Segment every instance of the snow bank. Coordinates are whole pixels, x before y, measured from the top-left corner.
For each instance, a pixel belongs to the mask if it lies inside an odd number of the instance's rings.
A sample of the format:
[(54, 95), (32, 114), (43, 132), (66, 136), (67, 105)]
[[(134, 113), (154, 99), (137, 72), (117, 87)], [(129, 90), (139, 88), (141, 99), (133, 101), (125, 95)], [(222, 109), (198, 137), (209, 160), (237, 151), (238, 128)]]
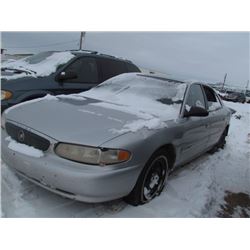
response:
[(15, 79), (25, 77), (23, 76), (40, 77), (47, 76), (55, 72), (58, 66), (66, 63), (75, 56), (72, 53), (68, 52), (54, 52), (46, 58), (40, 62), (36, 63), (30, 63), (28, 59), (29, 59), (29, 57), (12, 62), (7, 62), (3, 63), (1, 67), (4, 68), (4, 67), (9, 68), (24, 70), (28, 70), (29, 74), (24, 73), (11, 75), (1, 76), (2, 79)]
[(25, 155), (37, 158), (43, 157), (44, 155), (44, 153), (42, 151), (35, 148), (34, 147), (19, 143), (14, 140), (10, 137), (7, 137), (5, 140), (9, 141), (8, 148), (16, 152), (18, 152)]

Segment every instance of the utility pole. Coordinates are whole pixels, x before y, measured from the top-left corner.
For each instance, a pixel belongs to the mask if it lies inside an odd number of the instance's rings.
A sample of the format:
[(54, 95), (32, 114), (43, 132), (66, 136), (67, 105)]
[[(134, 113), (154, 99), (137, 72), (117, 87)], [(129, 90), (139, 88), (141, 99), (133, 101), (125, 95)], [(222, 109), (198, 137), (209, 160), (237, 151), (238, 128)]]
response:
[(82, 50), (82, 43), (85, 36), (85, 33), (87, 32), (80, 32), (80, 39), (79, 50)]
[(222, 88), (224, 91), (224, 87), (226, 80), (227, 76), (227, 72), (224, 77), (224, 79)]

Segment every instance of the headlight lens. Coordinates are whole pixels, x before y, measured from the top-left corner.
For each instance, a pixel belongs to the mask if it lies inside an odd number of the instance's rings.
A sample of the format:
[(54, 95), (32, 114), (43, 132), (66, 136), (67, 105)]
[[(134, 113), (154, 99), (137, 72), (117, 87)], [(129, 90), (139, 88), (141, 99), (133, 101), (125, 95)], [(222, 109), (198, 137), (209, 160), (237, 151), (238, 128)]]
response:
[(9, 91), (1, 90), (1, 100), (7, 100), (11, 98), (12, 97), (12, 93)]
[(120, 163), (126, 161), (130, 159), (130, 152), (129, 152), (125, 150), (115, 149), (104, 149), (92, 147), (89, 147), (78, 145), (64, 143), (60, 143), (56, 146), (55, 151), (55, 153), (61, 157), (64, 158), (74, 161), (75, 161), (87, 164), (98, 165), (102, 166), (107, 165)]

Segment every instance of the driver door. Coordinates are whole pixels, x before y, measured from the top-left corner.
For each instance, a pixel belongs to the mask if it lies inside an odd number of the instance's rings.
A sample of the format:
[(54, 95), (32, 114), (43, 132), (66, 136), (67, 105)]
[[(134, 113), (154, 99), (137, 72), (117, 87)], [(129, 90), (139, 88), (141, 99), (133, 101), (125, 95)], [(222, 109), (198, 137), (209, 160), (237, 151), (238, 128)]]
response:
[[(181, 141), (180, 154), (181, 162), (186, 162), (194, 158), (200, 154), (206, 151), (208, 146), (209, 132), (209, 123), (210, 117), (195, 117), (189, 116), (191, 117), (182, 117), (182, 130), (183, 132)], [(206, 109), (207, 106), (206, 103), (203, 92), (199, 83), (191, 85), (187, 94), (187, 97), (184, 104), (184, 107), (188, 112), (191, 107), (198, 107)]]
[(91, 57), (80, 57), (74, 61), (59, 73), (63, 75), (69, 73), (75, 76), (71, 78), (73, 79), (67, 79), (59, 81), (58, 82), (58, 87), (57, 94), (69, 94), (82, 92), (90, 89), (94, 87), (100, 83), (100, 79), (98, 67), (97, 63), (95, 58)]

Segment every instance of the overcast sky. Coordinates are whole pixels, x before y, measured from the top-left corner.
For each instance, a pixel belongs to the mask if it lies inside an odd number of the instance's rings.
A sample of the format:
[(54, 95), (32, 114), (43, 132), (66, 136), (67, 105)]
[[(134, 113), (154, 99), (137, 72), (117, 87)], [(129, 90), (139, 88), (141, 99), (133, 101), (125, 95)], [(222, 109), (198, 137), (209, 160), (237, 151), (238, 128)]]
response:
[[(249, 70), (250, 65), (249, 60), (249, 50), (250, 44), (249, 33), (245, 32), (230, 33), (220, 32), (215, 33), (207, 32), (122, 32), (87, 32), (83, 47), (86, 49), (96, 50), (100, 52), (123, 57), (130, 59), (139, 66), (152, 69), (160, 72), (183, 76), (190, 79), (194, 79), (212, 81), (222, 81), (225, 73), (228, 73), (227, 83), (244, 87), (249, 77)], [(37, 52), (48, 50), (54, 50), (77, 49), (79, 45), (80, 32), (2, 32), (2, 47), (7, 49), (7, 53), (14, 53)]]

